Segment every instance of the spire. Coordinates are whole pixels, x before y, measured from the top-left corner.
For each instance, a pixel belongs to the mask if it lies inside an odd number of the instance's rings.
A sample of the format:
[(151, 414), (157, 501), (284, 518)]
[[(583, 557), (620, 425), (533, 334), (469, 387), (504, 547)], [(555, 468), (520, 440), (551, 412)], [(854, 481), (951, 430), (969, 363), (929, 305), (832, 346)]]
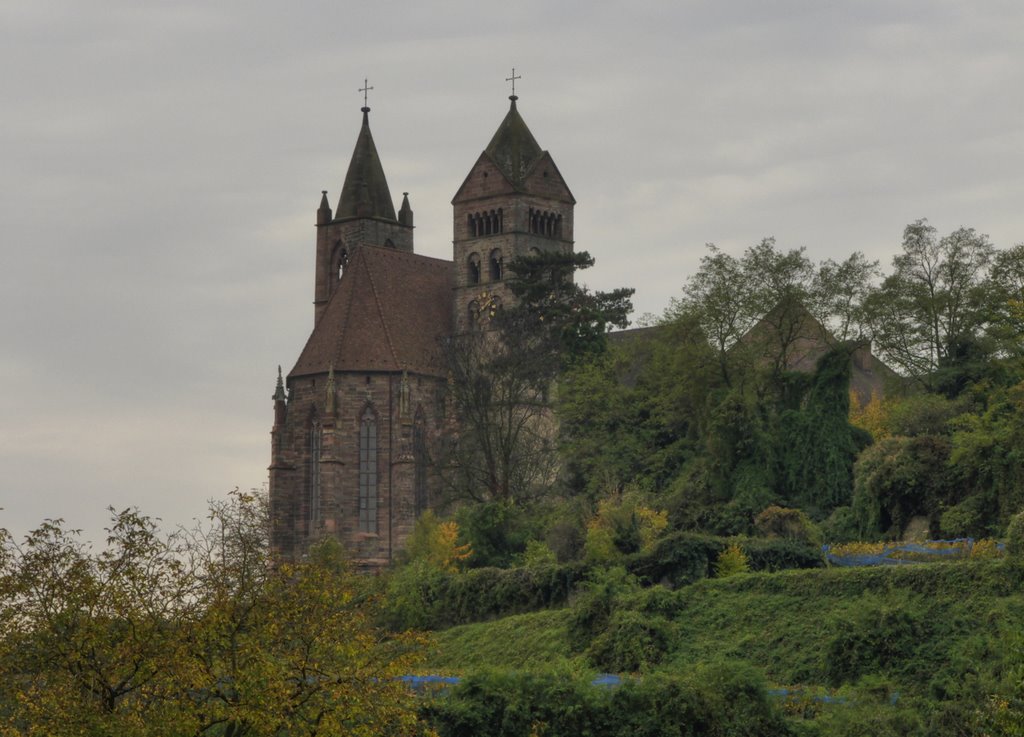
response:
[(507, 177), (516, 185), (520, 184), (530, 168), (543, 152), (516, 108), (517, 95), (512, 94), (509, 98), (511, 102), (510, 109), (486, 148), (486, 152)]
[(272, 399), (276, 401), (286, 401), (286, 395), (283, 380), (281, 367), (279, 364), (278, 369), (278, 373), (275, 392)]
[(274, 401), (274, 426), (273, 433), (275, 438), (272, 442), (274, 457), (276, 463), (277, 454), (280, 450), (280, 436), (277, 431), (285, 424), (287, 412), (287, 397), (285, 389), (280, 364), (278, 367), (278, 374), (275, 392), (272, 398)]
[(408, 226), (413, 226), (413, 212), (409, 203), (408, 192), (403, 192), (403, 199), (398, 217), (400, 224)]
[(323, 225), (329, 223), (332, 218), (331, 209), (327, 199), (327, 190), (322, 190), (322, 198), (317, 213), (317, 225)]
[(396, 216), (383, 168), (370, 131), (368, 120), (369, 107), (362, 107), (363, 121), (346, 175), (336, 213), (336, 219), (355, 217), (374, 217), (396, 220)]

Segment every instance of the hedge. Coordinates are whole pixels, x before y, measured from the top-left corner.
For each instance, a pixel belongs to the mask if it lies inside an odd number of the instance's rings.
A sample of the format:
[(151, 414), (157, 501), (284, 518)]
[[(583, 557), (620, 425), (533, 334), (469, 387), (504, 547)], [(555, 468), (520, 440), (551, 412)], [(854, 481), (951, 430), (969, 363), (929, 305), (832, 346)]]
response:
[(447, 694), (426, 700), (420, 711), (441, 737), (528, 737), (535, 734), (622, 737), (692, 737), (715, 734), (721, 737), (784, 737), (792, 733), (778, 706), (770, 701), (762, 677), (747, 665), (726, 663), (699, 668), (681, 676), (658, 673), (611, 688), (592, 685), (590, 677), (563, 672), (523, 673), (488, 671), (468, 675)]

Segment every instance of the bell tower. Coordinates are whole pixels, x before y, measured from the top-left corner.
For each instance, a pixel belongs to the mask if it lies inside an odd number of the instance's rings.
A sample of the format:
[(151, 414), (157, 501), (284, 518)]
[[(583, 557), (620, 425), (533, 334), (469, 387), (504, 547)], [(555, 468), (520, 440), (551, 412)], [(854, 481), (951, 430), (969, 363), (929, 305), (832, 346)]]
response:
[(505, 283), (505, 265), (516, 257), (544, 251), (570, 252), (573, 247), (573, 211), (575, 200), (549, 153), (541, 148), (517, 110), (517, 96), (512, 92), (509, 111), (452, 200), (454, 210), (453, 247), (455, 293), (454, 302), (454, 324), (457, 333), (472, 330), (482, 299), (508, 303), (511, 295)]

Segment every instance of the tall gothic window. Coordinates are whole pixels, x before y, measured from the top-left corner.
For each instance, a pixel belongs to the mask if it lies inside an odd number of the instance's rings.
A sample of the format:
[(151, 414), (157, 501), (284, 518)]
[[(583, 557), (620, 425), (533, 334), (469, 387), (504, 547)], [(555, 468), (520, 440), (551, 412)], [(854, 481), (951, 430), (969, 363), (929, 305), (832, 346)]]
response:
[(320, 520), (321, 508), (321, 483), (320, 466), (322, 430), (319, 421), (315, 420), (311, 424), (309, 436), (308, 500), (309, 517), (308, 522), (310, 534), (315, 530)]
[(376, 414), (367, 406), (362, 415), (359, 434), (359, 531), (373, 533), (377, 532), (378, 477), (378, 430)]
[(428, 502), (427, 479), (427, 469), (426, 424), (422, 409), (418, 409), (413, 429), (413, 445), (414, 467), (413, 489), (414, 493), (414, 511), (417, 518), (426, 510)]

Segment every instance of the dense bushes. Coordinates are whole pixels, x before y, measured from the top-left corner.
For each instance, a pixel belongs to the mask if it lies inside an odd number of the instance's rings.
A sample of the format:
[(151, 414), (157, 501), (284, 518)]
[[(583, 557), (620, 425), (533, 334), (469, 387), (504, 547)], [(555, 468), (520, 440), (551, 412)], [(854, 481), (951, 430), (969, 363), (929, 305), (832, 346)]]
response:
[[(446, 571), (419, 561), (414, 561), (394, 572), (388, 586), (386, 622), (393, 629), (437, 629), (565, 604), (580, 583), (603, 575), (604, 568), (580, 562), (570, 564), (526, 566), (505, 569), (479, 568), (461, 572)], [(687, 533), (676, 533), (663, 538), (646, 551), (623, 557), (625, 569), (645, 585), (663, 584), (676, 588), (713, 575), (714, 562), (735, 541), (746, 557), (751, 571), (775, 571), (787, 569), (822, 567), (823, 560), (817, 548), (795, 540), (749, 538), (736, 541)]]
[(618, 610), (612, 614), (605, 628), (594, 639), (585, 654), (592, 665), (604, 671), (616, 673), (637, 672), (662, 661), (671, 648), (674, 632), (672, 623), (663, 617), (650, 615), (634, 610)]
[(492, 568), (479, 568), (460, 573), (446, 572), (414, 562), (395, 572), (389, 584), (385, 616), (388, 626), (397, 630), (413, 628), (435, 629), (565, 604), (578, 583), (584, 579), (587, 568), (580, 564), (502, 569)]
[(863, 676), (874, 674), (887, 674), (912, 662), (916, 651), (932, 633), (929, 618), (904, 597), (891, 601), (867, 595), (852, 611), (832, 620), (831, 627), (834, 633), (827, 646), (824, 663), (824, 675), (831, 686), (838, 686), (855, 682)]
[(762, 679), (755, 671), (741, 664), (718, 664), (694, 670), (681, 676), (656, 674), (612, 688), (591, 685), (588, 678), (560, 670), (537, 673), (481, 672), (469, 675), (446, 696), (428, 701), (422, 710), (441, 737), (525, 737), (541, 734), (563, 737), (593, 735), (612, 737), (678, 737), (704, 735), (757, 737), (761, 735), (779, 737), (791, 734), (778, 706), (770, 702)]
[[(712, 575), (714, 563), (731, 543), (728, 539), (681, 532), (663, 537), (649, 551), (631, 556), (626, 562), (627, 569), (649, 584), (662, 584), (678, 587)], [(751, 571), (774, 571), (796, 568), (814, 568), (824, 566), (820, 550), (813, 545), (795, 540), (746, 538), (736, 541), (747, 559)]]

